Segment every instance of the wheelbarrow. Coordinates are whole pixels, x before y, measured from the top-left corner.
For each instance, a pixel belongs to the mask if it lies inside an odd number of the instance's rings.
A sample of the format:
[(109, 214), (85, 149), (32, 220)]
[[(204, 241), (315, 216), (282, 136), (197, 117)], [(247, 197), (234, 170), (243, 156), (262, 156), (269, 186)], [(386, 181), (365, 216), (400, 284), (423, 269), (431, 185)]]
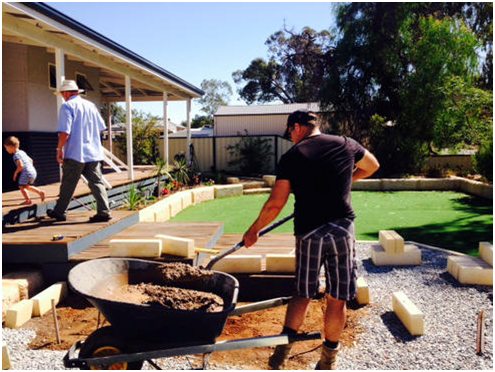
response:
[[(157, 283), (156, 275), (159, 262), (125, 258), (105, 258), (85, 262), (78, 265), (70, 271), (68, 279), (70, 288), (76, 293), (84, 297), (103, 314), (111, 325), (97, 329), (84, 341), (79, 341), (71, 347), (64, 358), (64, 367), (86, 369), (141, 369), (145, 360), (159, 370), (153, 359), (186, 355), (203, 354), (203, 368), (207, 365), (205, 356), (214, 352), (256, 347), (274, 346), (300, 341), (320, 339), (320, 332), (303, 333), (294, 335), (282, 334), (217, 342), (216, 339), (222, 332), (228, 317), (287, 304), (291, 297), (282, 297), (241, 306), (236, 306), (239, 287), (237, 279), (229, 274), (216, 271), (196, 289), (216, 294), (223, 299), (223, 307), (221, 311), (208, 313), (204, 311), (167, 309), (162, 306), (153, 306), (146, 304), (123, 303), (109, 299), (106, 291), (128, 284), (137, 284), (142, 282)], [(206, 268), (210, 269), (218, 260), (243, 246), (241, 242), (210, 262)], [(268, 227), (259, 234), (262, 235), (290, 218)], [(183, 287), (182, 283), (177, 283), (176, 287)]]

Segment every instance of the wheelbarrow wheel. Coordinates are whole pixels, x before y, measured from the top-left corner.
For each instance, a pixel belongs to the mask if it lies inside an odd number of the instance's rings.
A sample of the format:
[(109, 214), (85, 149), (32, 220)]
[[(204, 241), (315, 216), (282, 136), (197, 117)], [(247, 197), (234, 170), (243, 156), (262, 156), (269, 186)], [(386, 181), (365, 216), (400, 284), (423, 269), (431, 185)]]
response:
[[(82, 345), (79, 354), (79, 358), (88, 358), (101, 357), (113, 355), (122, 354), (129, 352), (128, 347), (123, 340), (115, 335), (111, 326), (107, 326), (99, 329), (91, 334)], [(100, 365), (88, 366), (88, 369), (96, 370), (100, 369), (105, 370), (113, 370), (117, 369), (128, 370), (138, 370), (142, 368), (144, 361), (133, 361), (131, 362), (124, 362), (107, 365)]]

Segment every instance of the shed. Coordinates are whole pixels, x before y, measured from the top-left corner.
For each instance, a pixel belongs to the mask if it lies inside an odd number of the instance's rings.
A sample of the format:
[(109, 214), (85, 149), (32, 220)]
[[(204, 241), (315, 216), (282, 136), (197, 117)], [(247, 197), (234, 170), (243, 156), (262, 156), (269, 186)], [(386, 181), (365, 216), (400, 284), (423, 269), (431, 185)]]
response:
[(244, 135), (246, 131), (250, 135), (283, 135), (285, 131), (286, 127), (287, 118), (289, 114), (297, 110), (307, 110), (319, 113), (319, 103), (309, 103), (277, 104), (267, 105), (235, 106), (220, 106), (214, 116), (214, 132), (215, 136), (231, 136)]

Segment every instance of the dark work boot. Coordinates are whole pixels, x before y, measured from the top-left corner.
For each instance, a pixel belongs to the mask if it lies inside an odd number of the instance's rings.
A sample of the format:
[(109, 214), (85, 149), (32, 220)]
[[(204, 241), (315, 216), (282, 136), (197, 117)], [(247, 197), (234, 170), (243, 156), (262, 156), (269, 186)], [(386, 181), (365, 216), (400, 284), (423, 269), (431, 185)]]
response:
[(340, 345), (336, 348), (334, 349), (327, 346), (326, 347), (323, 343), (322, 347), (322, 351), (320, 359), (315, 368), (317, 370), (336, 370), (337, 368), (337, 355), (340, 349)]
[(67, 219), (66, 215), (64, 214), (60, 214), (51, 209), (48, 209), (47, 212), (47, 216), (51, 218), (55, 219), (58, 221), (66, 221)]
[(289, 354), (293, 345), (293, 343), (288, 343), (290, 344), (281, 345), (277, 345), (273, 354), (269, 357), (268, 364), (271, 369), (276, 370), (280, 369), (284, 366), (286, 361), (287, 361)]

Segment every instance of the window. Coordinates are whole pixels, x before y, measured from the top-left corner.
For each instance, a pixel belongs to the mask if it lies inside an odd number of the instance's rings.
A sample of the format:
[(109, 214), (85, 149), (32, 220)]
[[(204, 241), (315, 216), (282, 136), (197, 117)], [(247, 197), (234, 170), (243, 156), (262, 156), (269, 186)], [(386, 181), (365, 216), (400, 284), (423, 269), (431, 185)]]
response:
[(48, 78), (49, 88), (51, 89), (56, 90), (56, 68), (54, 64), (50, 63), (48, 65)]
[(94, 90), (92, 86), (89, 82), (84, 74), (76, 72), (76, 82), (79, 88), (84, 90), (83, 94), (85, 94), (89, 91), (93, 91)]

